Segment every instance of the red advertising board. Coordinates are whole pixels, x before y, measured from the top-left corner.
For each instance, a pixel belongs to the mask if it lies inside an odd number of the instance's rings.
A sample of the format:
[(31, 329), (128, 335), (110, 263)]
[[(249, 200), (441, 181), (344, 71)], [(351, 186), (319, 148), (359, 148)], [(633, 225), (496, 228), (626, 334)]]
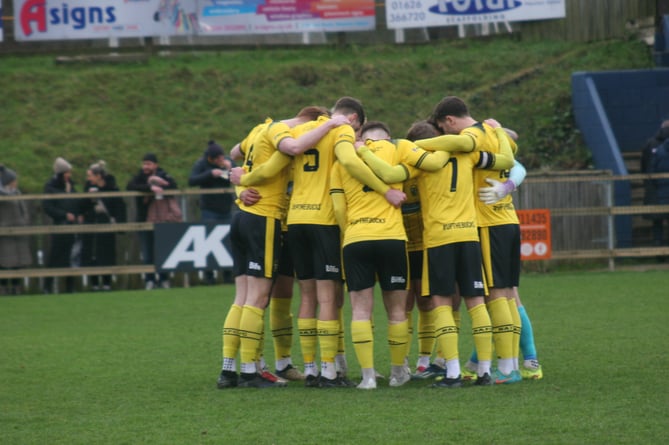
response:
[(520, 223), (521, 235), (521, 260), (543, 260), (550, 259), (552, 250), (551, 243), (550, 209), (531, 209), (529, 210), (517, 210)]

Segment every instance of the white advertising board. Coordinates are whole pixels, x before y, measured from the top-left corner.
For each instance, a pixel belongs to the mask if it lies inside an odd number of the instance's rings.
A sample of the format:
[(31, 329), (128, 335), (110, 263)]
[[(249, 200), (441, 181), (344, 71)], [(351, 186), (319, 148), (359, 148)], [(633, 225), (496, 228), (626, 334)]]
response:
[(529, 21), (562, 18), (566, 17), (565, 8), (565, 0), (385, 0), (387, 27), (393, 29), (452, 26), (500, 22)]

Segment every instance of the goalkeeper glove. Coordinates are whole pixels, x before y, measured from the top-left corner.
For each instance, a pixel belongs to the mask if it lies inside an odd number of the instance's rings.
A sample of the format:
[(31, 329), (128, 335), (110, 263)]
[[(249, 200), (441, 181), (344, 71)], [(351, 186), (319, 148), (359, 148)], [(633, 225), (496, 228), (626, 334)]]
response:
[(485, 180), (492, 187), (484, 187), (480, 188), (478, 193), (480, 201), (487, 205), (494, 204), (515, 190), (515, 184), (510, 179), (503, 183), (493, 179), (487, 178)]

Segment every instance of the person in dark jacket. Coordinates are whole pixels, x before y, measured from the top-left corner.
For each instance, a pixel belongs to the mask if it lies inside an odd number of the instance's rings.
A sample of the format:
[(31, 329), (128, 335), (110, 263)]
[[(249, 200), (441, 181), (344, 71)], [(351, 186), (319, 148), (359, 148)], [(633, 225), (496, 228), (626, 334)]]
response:
[[(63, 157), (58, 157), (55, 161), (53, 166), (54, 176), (44, 185), (44, 194), (60, 195), (58, 198), (43, 200), (43, 208), (46, 214), (51, 218), (54, 225), (72, 225), (82, 222), (80, 211), (80, 200), (67, 198), (67, 194), (76, 193), (75, 185), (72, 179), (72, 167)], [(51, 234), (50, 239), (50, 247), (46, 263), (47, 267), (59, 268), (72, 266), (73, 247), (76, 240), (75, 234)], [(46, 277), (44, 284), (44, 293), (54, 293), (54, 277)], [(74, 291), (74, 276), (67, 276), (65, 280), (65, 290), (69, 293)]]
[[(197, 160), (193, 166), (189, 178), (189, 186), (198, 186), (204, 190), (232, 188), (232, 186), (228, 178), (228, 172), (232, 166), (231, 160), (225, 157), (224, 149), (211, 139), (202, 157)], [(230, 192), (223, 192), (215, 194), (201, 194), (200, 199), (201, 222), (213, 222), (221, 224), (230, 224), (234, 195)], [(205, 284), (215, 284), (214, 271), (206, 270), (204, 274)], [(223, 272), (224, 282), (233, 282), (231, 271)]]
[[(32, 263), (30, 248), (30, 239), (26, 236), (0, 236), (0, 268), (9, 270), (29, 267)], [(25, 226), (29, 225), (29, 218), (25, 202), (18, 200), (0, 201), (0, 227)], [(0, 164), (0, 195), (9, 196), (21, 195), (18, 185), (18, 176), (14, 170)], [(0, 280), (0, 295), (16, 295), (21, 293), (21, 278), (8, 278)]]
[[(162, 199), (162, 192), (166, 189), (177, 189), (176, 181), (164, 170), (159, 167), (157, 156), (153, 153), (147, 153), (143, 156), (142, 163), (142, 167), (136, 175), (131, 178), (127, 185), (127, 190), (147, 193), (151, 193), (151, 195), (136, 197), (137, 222), (146, 222), (149, 204), (155, 199)], [(153, 249), (154, 243), (153, 232), (147, 231), (139, 232), (141, 247), (141, 253), (144, 264), (154, 264)], [(145, 287), (148, 291), (159, 286), (165, 288), (169, 288), (170, 286), (168, 274), (163, 273), (158, 274), (158, 281), (156, 281), (156, 274), (150, 273), (145, 275)]]
[[(646, 173), (665, 173), (669, 172), (669, 155), (666, 148), (669, 147), (669, 120), (665, 120), (655, 135), (647, 142), (642, 151), (641, 162), (641, 172)], [(669, 204), (669, 179), (648, 179), (644, 181), (644, 205), (660, 205)], [(664, 243), (664, 221), (669, 219), (669, 214), (654, 213), (643, 216), (652, 221), (652, 228), (653, 242), (655, 246), (662, 246)], [(659, 257), (657, 260), (664, 261), (665, 257)]]
[[(116, 182), (115, 177), (107, 172), (106, 162), (101, 160), (91, 165), (87, 171), (87, 180), (84, 187), (84, 191), (92, 194), (91, 199), (82, 201), (83, 224), (106, 224), (126, 221), (126, 208), (122, 197), (94, 197), (99, 192), (114, 192), (119, 191)], [(82, 265), (91, 267), (98, 266), (111, 266), (116, 264), (116, 232), (106, 233), (86, 233), (82, 235)], [(112, 276), (108, 274), (91, 276), (91, 286), (93, 290), (111, 290)]]

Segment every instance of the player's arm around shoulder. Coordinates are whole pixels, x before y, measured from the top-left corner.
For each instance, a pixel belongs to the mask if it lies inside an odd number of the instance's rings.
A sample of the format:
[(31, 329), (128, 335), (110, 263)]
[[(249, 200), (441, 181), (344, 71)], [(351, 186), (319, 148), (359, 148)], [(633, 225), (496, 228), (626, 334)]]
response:
[(432, 138), (416, 140), (415, 144), (419, 147), (429, 151), (465, 152), (470, 152), (476, 149), (476, 143), (472, 136), (465, 134), (456, 135), (450, 134), (437, 136)]
[(494, 129), (499, 143), (499, 153), (493, 153), (489, 151), (476, 151), (475, 153), (478, 157), (476, 164), (476, 168), (495, 170), (502, 170), (511, 169), (513, 166), (515, 161), (509, 138), (503, 128), (499, 127)]
[(358, 154), (365, 163), (372, 171), (372, 172), (386, 184), (392, 184), (405, 181), (409, 176), (405, 167), (401, 164), (393, 165), (389, 164), (388, 162), (374, 154), (374, 142), (370, 142), (370, 144), (366, 144), (359, 147)]
[(451, 156), (450, 152), (444, 151), (428, 151), (418, 146), (413, 142), (408, 140), (398, 139), (397, 146), (402, 163), (424, 171), (435, 171), (444, 167), (448, 162)]

